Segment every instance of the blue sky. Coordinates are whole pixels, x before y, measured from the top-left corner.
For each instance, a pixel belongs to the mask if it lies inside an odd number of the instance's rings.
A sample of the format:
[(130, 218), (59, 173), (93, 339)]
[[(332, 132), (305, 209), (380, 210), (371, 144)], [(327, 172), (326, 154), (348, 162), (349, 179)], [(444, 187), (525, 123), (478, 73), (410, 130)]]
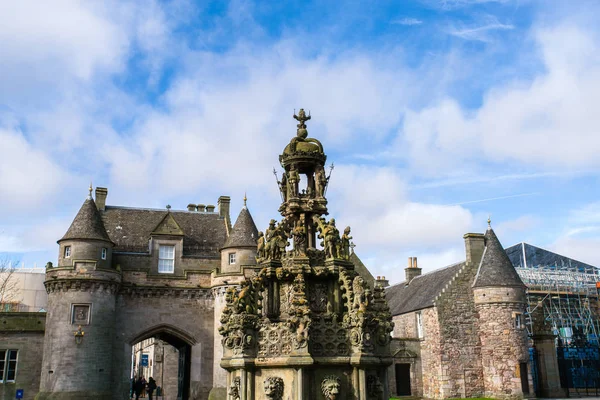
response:
[(107, 204), (182, 209), (189, 203), (215, 204), (219, 195), (232, 195), (234, 219), (246, 193), (259, 230), (277, 216), (278, 191), (271, 172), (281, 151), (295, 133), (294, 109), (310, 109), (309, 135), (320, 139), (335, 167), (328, 192), (331, 213), (341, 225), (352, 225), (356, 250), (375, 275), (385, 275), (395, 282), (402, 280), (407, 257), (416, 255), (426, 272), (464, 259), (463, 233), (485, 231), (488, 214), (501, 241), (507, 246), (524, 241), (600, 266), (600, 213), (599, 188), (600, 118), (596, 105), (600, 103), (600, 6), (596, 1), (462, 0), (271, 2), (118, 1), (92, 2), (66, 1), (48, 2), (25, 1), (0, 3), (0, 254), (30, 266), (56, 260), (57, 245), (86, 196), (89, 182), (109, 188)]

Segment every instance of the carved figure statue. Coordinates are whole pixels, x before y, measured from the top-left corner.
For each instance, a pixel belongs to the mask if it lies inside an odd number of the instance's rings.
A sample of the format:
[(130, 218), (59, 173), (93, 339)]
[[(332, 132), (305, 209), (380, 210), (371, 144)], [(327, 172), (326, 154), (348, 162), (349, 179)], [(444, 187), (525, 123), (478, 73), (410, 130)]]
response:
[(265, 258), (266, 257), (265, 250), (265, 240), (264, 235), (262, 231), (258, 231), (257, 248), (257, 254), (256, 256), (257, 260), (261, 260)]
[(285, 249), (289, 243), (287, 240), (289, 235), (286, 235), (285, 228), (287, 225), (285, 221), (283, 221), (279, 224), (275, 225), (275, 220), (271, 220), (270, 225), (266, 232), (267, 232), (266, 238), (267, 240), (265, 247), (265, 257), (268, 259), (280, 259), (285, 252)]
[(324, 247), (326, 258), (335, 258), (339, 256), (337, 251), (338, 249), (338, 243), (340, 239), (339, 235), (339, 231), (335, 225), (335, 219), (331, 218), (324, 232)]
[(364, 279), (359, 275), (354, 278), (353, 283), (353, 292), (354, 296), (353, 303), (353, 309), (357, 309), (361, 311), (365, 312), (368, 305), (368, 296)]
[(340, 393), (341, 385), (341, 381), (338, 377), (334, 375), (329, 375), (331, 376), (326, 376), (323, 380), (321, 384), (321, 389), (324, 396), (326, 400), (336, 400)]
[(299, 174), (295, 167), (292, 165), (289, 172), (288, 173), (287, 188), (288, 186), (288, 194), (287, 198), (289, 198), (289, 199), (298, 197), (298, 186), (300, 178)]
[(280, 183), (279, 184), (280, 191), (282, 195), (283, 201), (284, 203), (287, 202), (288, 189), (287, 174), (284, 172)]
[(345, 229), (341, 239), (340, 251), (339, 252), (341, 257), (345, 259), (348, 259), (350, 255), (350, 241), (352, 238), (352, 236), (350, 236), (351, 229), (348, 225)]
[(295, 225), (293, 231), (294, 247), (294, 251), (295, 255), (300, 256), (305, 254), (306, 250), (306, 240), (307, 236), (305, 222), (305, 215), (302, 213)]
[(235, 377), (232, 382), (228, 393), (231, 397), (232, 400), (239, 400), (240, 398), (240, 385), (241, 387), (240, 379), (239, 377)]
[(283, 397), (284, 383), (282, 378), (278, 377), (269, 377), (264, 380), (264, 390), (265, 396), (269, 399), (277, 400), (281, 400)]
[(367, 390), (368, 400), (381, 400), (383, 395), (384, 389), (383, 391), (383, 386), (378, 376), (374, 375), (369, 375), (367, 378)]
[(255, 296), (256, 295), (255, 290), (251, 281), (247, 280), (241, 282), (240, 286), (241, 288), (235, 300), (236, 309), (237, 313), (246, 312), (253, 315), (256, 311), (256, 308), (254, 304)]
[(327, 177), (325, 176), (325, 172), (323, 167), (319, 165), (316, 169), (315, 174), (315, 185), (316, 197), (319, 198), (324, 198), (324, 195), (325, 189), (327, 185)]

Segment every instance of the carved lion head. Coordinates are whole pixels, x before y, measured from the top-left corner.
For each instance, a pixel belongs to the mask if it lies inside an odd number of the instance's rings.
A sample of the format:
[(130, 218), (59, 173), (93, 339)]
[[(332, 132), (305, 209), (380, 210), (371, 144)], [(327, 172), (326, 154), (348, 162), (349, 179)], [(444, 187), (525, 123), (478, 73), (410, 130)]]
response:
[(336, 400), (340, 392), (341, 384), (340, 380), (337, 376), (331, 375), (325, 377), (322, 382), (321, 385), (322, 392), (326, 400)]
[(282, 399), (283, 395), (284, 383), (282, 378), (278, 377), (268, 377), (264, 382), (264, 393), (268, 399), (278, 400)]

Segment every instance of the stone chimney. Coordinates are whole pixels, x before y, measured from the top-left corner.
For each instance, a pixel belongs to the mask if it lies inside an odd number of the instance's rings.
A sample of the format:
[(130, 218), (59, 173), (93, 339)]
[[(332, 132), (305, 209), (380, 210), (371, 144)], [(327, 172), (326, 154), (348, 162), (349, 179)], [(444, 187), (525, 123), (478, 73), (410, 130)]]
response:
[(203, 204), (197, 204), (196, 209), (199, 212), (205, 212), (205, 205)]
[(230, 206), (231, 198), (228, 196), (220, 196), (218, 200), (219, 216), (225, 218), (228, 228), (228, 233), (231, 229)]
[(478, 233), (468, 233), (464, 235), (466, 255), (466, 262), (475, 264), (475, 266), (478, 266), (481, 260), (483, 253), (485, 245), (485, 238), (484, 234)]
[(409, 257), (408, 260), (408, 265), (406, 269), (405, 267), (405, 279), (408, 284), (412, 279), (416, 277), (421, 275), (422, 269), (418, 268), (417, 261), (417, 257)]
[(196, 211), (196, 204), (194, 204), (190, 203), (189, 205), (188, 203), (187, 210), (191, 212)]
[(95, 202), (96, 206), (99, 211), (103, 211), (105, 210), (107, 194), (108, 191), (107, 188), (99, 187), (97, 187), (95, 191)]
[(389, 286), (389, 280), (386, 279), (385, 276), (377, 276), (376, 283), (375, 281), (376, 285), (378, 285), (384, 287), (384, 288)]
[(215, 206), (213, 205), (207, 205), (206, 208), (206, 212), (208, 212), (213, 213), (215, 209)]

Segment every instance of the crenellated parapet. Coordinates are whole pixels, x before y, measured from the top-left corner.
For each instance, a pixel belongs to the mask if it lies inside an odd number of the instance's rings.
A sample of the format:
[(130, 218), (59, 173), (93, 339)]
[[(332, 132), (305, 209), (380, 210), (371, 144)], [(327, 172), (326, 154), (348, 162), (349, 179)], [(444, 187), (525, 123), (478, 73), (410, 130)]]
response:
[(100, 280), (88, 279), (63, 279), (59, 280), (46, 281), (45, 285), (47, 293), (50, 294), (61, 292), (67, 292), (71, 291), (76, 292), (105, 293), (114, 295), (119, 291), (120, 283)]

